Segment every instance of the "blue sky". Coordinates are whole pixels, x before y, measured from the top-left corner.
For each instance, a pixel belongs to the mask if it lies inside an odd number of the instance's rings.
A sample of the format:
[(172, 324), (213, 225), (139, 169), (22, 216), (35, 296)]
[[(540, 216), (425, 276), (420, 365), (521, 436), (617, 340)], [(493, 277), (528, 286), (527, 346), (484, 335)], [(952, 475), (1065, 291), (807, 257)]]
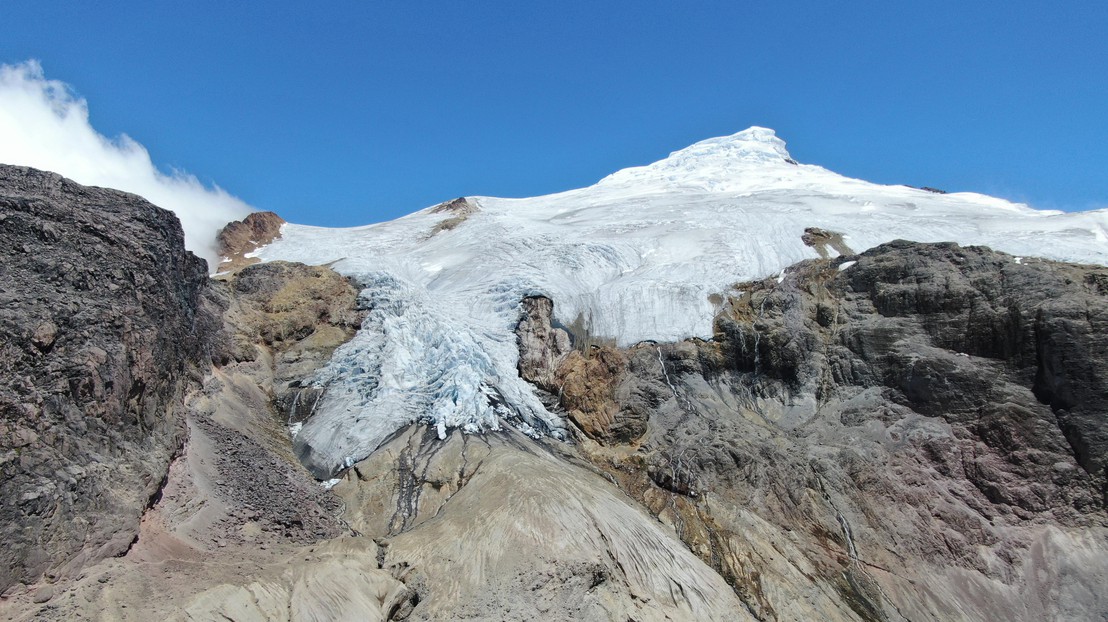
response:
[(47, 78), (68, 82), (88, 103), (93, 127), (111, 137), (124, 132), (142, 144), (162, 170), (184, 169), (262, 209), (271, 209), (296, 222), (346, 226), (388, 219), (461, 195), (531, 196), (587, 185), (620, 168), (647, 163), (698, 140), (760, 125), (775, 128), (796, 159), (872, 181), (985, 192), (1047, 208), (1084, 209), (1108, 205), (1108, 3), (828, 1), (726, 2), (153, 2), (71, 3), (13, 0), (4, 3), (5, 34), (0, 39), (0, 64), (39, 59)]

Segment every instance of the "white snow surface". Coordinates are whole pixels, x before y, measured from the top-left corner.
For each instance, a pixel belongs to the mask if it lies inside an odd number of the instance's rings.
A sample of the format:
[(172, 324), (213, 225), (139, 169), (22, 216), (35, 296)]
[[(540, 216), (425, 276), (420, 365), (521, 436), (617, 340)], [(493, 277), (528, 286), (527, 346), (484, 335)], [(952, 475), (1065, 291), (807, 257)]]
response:
[(318, 473), (368, 456), (389, 434), (417, 418), (435, 423), (441, 435), (454, 426), (470, 432), (497, 429), (506, 420), (533, 434), (562, 435), (564, 422), (543, 407), (530, 385), (518, 378), (515, 330), (522, 297), (541, 293), (555, 300), (555, 317), (567, 325), (579, 320), (593, 335), (614, 338), (620, 345), (711, 336), (714, 308), (708, 297), (742, 281), (777, 274), (796, 261), (818, 257), (800, 238), (806, 226), (839, 232), (856, 253), (893, 239), (983, 245), (1012, 254), (1098, 264), (1108, 264), (1108, 210), (1071, 213), (1045, 211), (974, 193), (938, 194), (902, 186), (884, 186), (844, 177), (817, 166), (792, 163), (783, 141), (770, 129), (754, 127), (730, 136), (704, 140), (651, 165), (621, 170), (586, 188), (525, 199), (469, 197), (479, 209), (455, 228), (431, 234), (435, 225), (453, 215), (427, 209), (390, 222), (342, 230), (287, 224), (280, 239), (255, 253), (260, 259), (325, 264), (360, 281), (370, 312), (361, 329), (313, 379), (327, 390), (314, 416), (305, 423), (295, 442), (309, 445)]

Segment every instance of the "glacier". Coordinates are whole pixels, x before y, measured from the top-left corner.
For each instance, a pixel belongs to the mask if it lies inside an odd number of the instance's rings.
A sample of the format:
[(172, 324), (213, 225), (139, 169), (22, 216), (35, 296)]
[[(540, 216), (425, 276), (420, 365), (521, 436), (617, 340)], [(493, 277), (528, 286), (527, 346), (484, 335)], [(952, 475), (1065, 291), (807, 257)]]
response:
[(580, 332), (625, 346), (646, 340), (669, 341), (691, 337), (710, 338), (719, 293), (742, 281), (776, 275), (795, 262), (819, 256), (800, 239), (807, 227), (837, 232), (855, 253), (898, 238), (924, 242), (954, 241), (964, 245), (985, 245), (1018, 256), (1108, 264), (1108, 209), (1073, 213), (1043, 210), (975, 193), (940, 194), (910, 187), (881, 185), (841, 176), (822, 167), (796, 163), (772, 129), (753, 127), (733, 135), (699, 142), (650, 165), (623, 169), (588, 187), (534, 198), (467, 197), (464, 214), (431, 207), (387, 223), (340, 229), (285, 224), (280, 239), (255, 252), (263, 261), (284, 260), (330, 266), (359, 282), (368, 314), (361, 329), (310, 382), (325, 391), (313, 415), (294, 436), (298, 452), (320, 480), (367, 456), (397, 429), (417, 419), (433, 424), (442, 437), (451, 427), (470, 432), (495, 430), (507, 423), (533, 435), (565, 436), (565, 421), (545, 408), (530, 385), (518, 378), (515, 330), (523, 297), (542, 294), (554, 299), (556, 319)]

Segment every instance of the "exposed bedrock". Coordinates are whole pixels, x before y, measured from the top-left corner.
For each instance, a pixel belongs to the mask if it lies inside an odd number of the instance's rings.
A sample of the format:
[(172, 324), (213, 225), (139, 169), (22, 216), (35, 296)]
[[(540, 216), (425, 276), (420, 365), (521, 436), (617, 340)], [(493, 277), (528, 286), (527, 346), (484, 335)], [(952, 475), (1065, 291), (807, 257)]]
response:
[[(338, 518), (339, 501), (321, 489), (292, 453), (287, 404), (295, 404), (301, 378), (308, 377), (329, 359), (334, 350), (353, 335), (363, 315), (354, 308), (358, 292), (351, 282), (328, 268), (283, 262), (273, 262), (244, 268), (223, 282), (212, 281), (209, 297), (222, 310), (223, 326), (213, 353), (214, 366), (200, 390), (189, 396), (190, 430), (197, 443), (190, 443), (189, 452), (211, 446), (216, 469), (209, 478), (222, 483), (203, 493), (221, 498), (229, 510), (218, 519), (234, 522), (246, 515), (255, 527), (301, 545), (341, 534)], [(245, 540), (234, 529), (221, 540), (258, 541), (259, 536)]]
[(352, 537), (341, 517), (342, 501), (315, 481), (292, 453), (287, 416), (280, 408), (283, 396), (330, 357), (336, 347), (351, 337), (362, 316), (354, 307), (358, 292), (347, 279), (326, 268), (278, 262), (248, 267), (220, 281), (209, 281), (200, 306), (219, 321), (209, 331), (210, 362), (203, 379), (185, 395), (181, 412), (188, 438), (172, 463), (152, 507), (145, 511), (127, 554), (85, 568), (75, 580), (45, 581), (0, 602), (0, 619), (29, 620), (176, 620), (385, 619), (407, 604), (414, 592), (377, 565), (377, 547), (371, 539)]
[(0, 474), (0, 593), (18, 583), (65, 576), (98, 559), (126, 552), (138, 532), (140, 516), (153, 500), (184, 437), (183, 396), (199, 378), (218, 319), (202, 307), (202, 292), (208, 279), (205, 262), (184, 250), (182, 228), (174, 215), (128, 193), (79, 185), (60, 176), (23, 167), (0, 166)]
[(629, 497), (577, 456), (572, 446), (557, 441), (532, 439), (510, 428), (477, 436), (451, 430), (442, 442), (433, 427), (414, 424), (398, 432), (367, 459), (356, 465), (334, 489), (348, 507), (344, 517), (359, 534), (378, 540), (381, 566), (417, 592), (409, 619), (418, 620), (746, 620), (753, 619), (721, 577)]
[(274, 212), (252, 212), (242, 220), (228, 223), (217, 235), (216, 241), (219, 254), (222, 260), (216, 271), (221, 272), (233, 272), (246, 266), (258, 263), (260, 260), (255, 257), (247, 257), (250, 253), (280, 237), (281, 227), (286, 222)]
[(634, 374), (628, 372), (629, 361), (624, 353), (611, 345), (589, 345), (573, 350), (569, 333), (564, 329), (553, 325), (553, 301), (544, 296), (533, 296), (522, 300), (523, 316), (515, 330), (520, 351), (518, 369), (521, 377), (533, 383), (546, 394), (546, 403), (562, 407), (570, 419), (590, 437), (604, 443), (632, 442), (645, 432), (650, 407), (658, 402), (657, 396), (645, 395)]
[[(786, 278), (739, 284), (726, 295), (714, 340), (640, 345), (619, 351), (592, 348), (556, 354), (549, 301), (526, 300), (520, 328), (521, 372), (560, 403), (577, 425), (581, 453), (675, 532), (689, 548), (724, 577), (749, 609), (760, 619), (970, 619), (1104, 619), (1108, 602), (1099, 587), (1108, 577), (1105, 481), (1108, 410), (1108, 268), (1015, 258), (982, 248), (897, 241), (851, 257), (804, 262), (789, 269)], [(617, 417), (572, 415), (583, 395), (591, 413), (636, 412), (644, 416), (641, 436), (615, 435)], [(577, 378), (580, 360), (602, 361)]]

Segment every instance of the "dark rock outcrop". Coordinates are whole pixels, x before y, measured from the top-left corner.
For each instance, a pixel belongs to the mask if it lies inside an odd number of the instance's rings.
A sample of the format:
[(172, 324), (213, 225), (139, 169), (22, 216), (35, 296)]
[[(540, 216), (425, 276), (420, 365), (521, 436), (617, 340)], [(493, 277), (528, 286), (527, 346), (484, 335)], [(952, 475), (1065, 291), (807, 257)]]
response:
[(801, 237), (802, 241), (805, 245), (813, 248), (819, 253), (820, 257), (825, 259), (829, 257), (827, 248), (830, 247), (839, 255), (852, 255), (853, 251), (846, 245), (841, 234), (837, 232), (827, 230), (816, 227), (807, 227)]
[(439, 222), (430, 232), (430, 237), (442, 232), (453, 230), (463, 223), (471, 216), (478, 211), (477, 205), (471, 202), (466, 197), (460, 197), (451, 201), (442, 203), (431, 208), (430, 212), (436, 214), (448, 214), (449, 217)]
[(0, 535), (0, 592), (17, 583), (65, 574), (99, 558), (125, 553), (137, 534), (141, 512), (151, 504), (185, 435), (181, 403), (186, 389), (207, 364), (208, 340), (218, 321), (201, 310), (202, 291), (208, 279), (205, 262), (184, 250), (182, 228), (174, 215), (132, 194), (80, 185), (59, 176), (23, 167), (0, 166), (0, 379)]

